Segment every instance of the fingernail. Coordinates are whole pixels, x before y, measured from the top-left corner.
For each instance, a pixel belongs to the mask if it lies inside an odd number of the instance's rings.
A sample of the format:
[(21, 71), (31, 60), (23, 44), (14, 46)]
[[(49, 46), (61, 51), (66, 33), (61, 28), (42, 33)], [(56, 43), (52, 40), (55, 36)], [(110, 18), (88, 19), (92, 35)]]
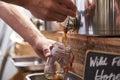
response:
[(47, 57), (51, 56), (51, 53), (47, 53), (46, 52), (45, 57)]
[(47, 57), (51, 55), (50, 50), (48, 49), (44, 49), (43, 52), (45, 57)]

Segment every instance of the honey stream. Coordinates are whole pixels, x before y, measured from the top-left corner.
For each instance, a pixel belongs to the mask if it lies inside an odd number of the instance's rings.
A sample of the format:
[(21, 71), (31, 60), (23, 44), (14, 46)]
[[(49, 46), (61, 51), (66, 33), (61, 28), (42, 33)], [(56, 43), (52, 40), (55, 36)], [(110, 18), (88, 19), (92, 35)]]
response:
[[(67, 34), (68, 30), (66, 29), (64, 29), (64, 34), (63, 43), (65, 46), (65, 48), (66, 48), (68, 44), (68, 38)], [(63, 68), (64, 72), (64, 76), (65, 76), (69, 69), (67, 66), (64, 66), (64, 70)], [(65, 49), (65, 53), (66, 53), (66, 49)]]

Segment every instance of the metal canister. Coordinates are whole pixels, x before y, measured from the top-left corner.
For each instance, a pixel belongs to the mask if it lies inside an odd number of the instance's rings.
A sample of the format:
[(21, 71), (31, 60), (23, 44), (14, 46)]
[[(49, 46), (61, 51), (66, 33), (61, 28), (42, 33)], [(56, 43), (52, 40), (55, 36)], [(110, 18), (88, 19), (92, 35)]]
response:
[(80, 26), (78, 34), (91, 35), (96, 36), (94, 35), (101, 36), (119, 36), (120, 34), (120, 0), (75, 0), (77, 8), (78, 8), (79, 14), (81, 17), (81, 19), (80, 23), (81, 21), (83, 25)]

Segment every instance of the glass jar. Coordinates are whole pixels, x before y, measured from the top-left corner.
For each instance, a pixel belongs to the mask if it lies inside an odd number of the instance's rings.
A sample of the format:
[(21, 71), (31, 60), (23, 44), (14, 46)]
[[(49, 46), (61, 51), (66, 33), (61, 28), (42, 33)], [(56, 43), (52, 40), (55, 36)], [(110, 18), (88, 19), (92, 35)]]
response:
[(72, 51), (70, 46), (66, 46), (66, 48), (64, 45), (56, 44), (52, 47), (54, 48), (51, 50), (52, 56), (48, 57), (48, 58), (45, 65), (44, 73), (46, 78), (50, 80), (63, 80), (64, 76), (68, 71), (69, 69), (68, 65), (70, 62)]

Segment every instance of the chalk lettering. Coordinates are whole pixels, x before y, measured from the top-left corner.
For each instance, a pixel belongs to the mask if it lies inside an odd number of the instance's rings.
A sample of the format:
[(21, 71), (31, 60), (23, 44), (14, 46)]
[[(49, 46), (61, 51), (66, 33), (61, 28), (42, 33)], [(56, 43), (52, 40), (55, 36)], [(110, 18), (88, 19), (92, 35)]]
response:
[(116, 66), (114, 65), (119, 66), (120, 66), (120, 57), (115, 57), (114, 59), (113, 57), (112, 66)]
[(104, 69), (101, 71), (100, 71), (97, 69), (94, 80), (120, 80), (120, 73), (115, 75), (114, 73), (110, 73), (109, 75), (107, 74), (105, 74), (105, 70)]
[(92, 58), (94, 57), (90, 57), (90, 67), (94, 67), (105, 66), (108, 64), (107, 61), (107, 57), (103, 57), (102, 55), (99, 59), (96, 55), (95, 59)]

